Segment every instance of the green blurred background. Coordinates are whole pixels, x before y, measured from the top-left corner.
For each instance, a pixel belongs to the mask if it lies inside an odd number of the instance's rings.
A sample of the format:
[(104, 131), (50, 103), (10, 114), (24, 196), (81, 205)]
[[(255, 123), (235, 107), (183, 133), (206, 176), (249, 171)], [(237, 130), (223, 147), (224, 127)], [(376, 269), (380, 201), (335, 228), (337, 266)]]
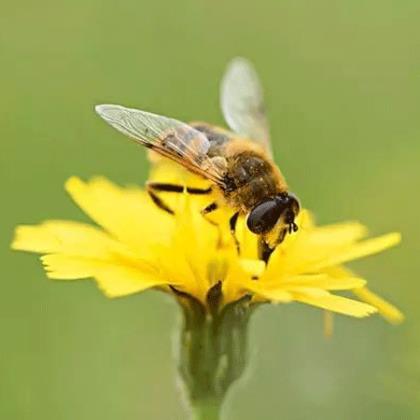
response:
[(362, 321), (337, 316), (335, 335), (330, 341), (322, 336), (322, 312), (299, 304), (263, 308), (253, 319), (251, 331), (252, 365), (245, 383), (234, 388), (226, 408), (226, 419), (420, 419), (419, 205), (420, 121), (420, 3), (416, 0), (346, 0), (261, 0), (257, 2), (209, 0), (153, 1), (135, 0), (2, 1), (0, 18), (0, 165), (1, 200), (0, 251), (2, 290), (0, 297), (0, 419), (87, 419), (182, 419), (186, 417), (177, 393), (171, 349), (178, 308), (171, 300), (155, 292), (108, 301), (90, 281), (53, 282), (46, 279), (37, 257), (8, 250), (15, 224), (34, 223), (50, 218), (86, 219), (63, 192), (63, 182), (72, 174), (87, 178), (99, 173), (121, 183), (144, 183), (148, 168), (144, 154), (125, 141), (93, 114), (94, 103), (113, 102), (150, 110), (186, 120), (200, 119), (223, 124), (218, 105), (218, 84), (227, 61), (238, 54), (254, 61), (265, 86), (276, 158), (305, 206), (314, 210), (320, 223), (354, 219), (367, 223), (374, 235), (400, 229), (404, 239), (401, 247), (351, 265), (370, 281), (372, 288), (399, 305), (408, 318), (402, 326), (394, 328), (378, 317)]

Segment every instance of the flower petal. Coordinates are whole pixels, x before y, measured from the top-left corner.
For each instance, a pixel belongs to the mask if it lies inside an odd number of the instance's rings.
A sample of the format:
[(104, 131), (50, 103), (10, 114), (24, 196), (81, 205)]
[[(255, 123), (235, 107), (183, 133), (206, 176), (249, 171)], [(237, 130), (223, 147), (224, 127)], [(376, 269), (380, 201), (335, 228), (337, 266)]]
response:
[(153, 287), (168, 283), (145, 265), (141, 270), (139, 266), (134, 267), (124, 264), (119, 264), (118, 261), (104, 261), (74, 256), (53, 254), (42, 257), (43, 262), (49, 278), (67, 280), (72, 279), (92, 277), (95, 279), (100, 289), (109, 297), (118, 297), (138, 292)]
[[(13, 241), (12, 240), (11, 249), (16, 250), (42, 253), (53, 252), (60, 248), (60, 243), (56, 237), (46, 228), (41, 230), (39, 226), (21, 225), (16, 228)], [(40, 226), (42, 226), (46, 227), (46, 223)]]
[(67, 221), (50, 221), (37, 226), (21, 226), (17, 228), (15, 240), (11, 246), (15, 249), (49, 254), (42, 257), (48, 277), (56, 279), (77, 279), (94, 277), (103, 291), (109, 296), (120, 296), (140, 291), (161, 284), (166, 284), (166, 280), (161, 277), (158, 270), (150, 262), (140, 259), (126, 247), (113, 239), (109, 235), (97, 228), (80, 223)]
[(231, 256), (228, 269), (226, 273), (226, 276), (222, 284), (222, 287), (224, 303), (225, 304), (236, 301), (246, 294), (247, 294), (250, 289), (245, 286), (250, 282), (254, 283), (258, 283), (250, 280), (250, 275), (246, 273), (244, 269), (240, 263), (238, 259)]
[[(392, 322), (400, 322), (404, 316), (397, 309), (365, 288), (365, 282), (339, 264), (381, 251), (400, 242), (400, 235), (395, 233), (357, 243), (368, 232), (364, 226), (356, 222), (316, 227), (309, 212), (303, 209), (296, 220), (300, 228), (296, 234), (290, 235), (274, 250), (267, 265), (258, 259), (259, 237), (250, 232), (246, 225), (246, 217), (240, 216), (237, 224), (236, 237), (240, 244), (239, 256), (227, 222), (233, 210), (224, 205), (211, 217), (212, 225), (200, 212), (205, 206), (219, 197), (215, 192), (195, 197), (189, 194), (162, 194), (161, 198), (174, 210), (175, 215), (169, 215), (157, 208), (145, 191), (137, 188), (121, 188), (102, 178), (84, 182), (77, 178), (70, 178), (66, 185), (67, 190), (79, 206), (104, 229), (68, 221), (50, 221), (37, 226), (22, 226), (17, 228), (12, 248), (45, 254), (42, 259), (49, 277), (59, 279), (94, 278), (107, 296), (121, 296), (157, 286), (173, 285), (181, 291), (185, 291), (205, 303), (209, 288), (221, 281), (225, 304), (252, 292), (254, 301), (289, 302), (294, 300), (332, 311), (357, 317), (364, 317), (378, 310)], [(151, 177), (156, 181), (199, 187), (209, 184), (177, 166), (160, 160)], [(329, 290), (351, 290), (366, 303), (331, 294)]]
[(330, 256), (315, 264), (310, 268), (313, 270), (320, 270), (332, 266), (337, 265), (360, 258), (366, 256), (378, 253), (397, 244), (401, 241), (401, 235), (398, 233), (391, 233), (386, 235), (385, 235), (358, 243), (335, 254), (333, 252)]
[(342, 246), (346, 244), (351, 243), (363, 237), (367, 234), (367, 228), (360, 223), (355, 221), (353, 222), (348, 222), (314, 227), (310, 233), (310, 241), (314, 243), (316, 242), (318, 246), (338, 245)]
[(255, 259), (249, 259), (241, 258), (240, 262), (241, 266), (245, 272), (249, 274), (251, 277), (255, 277), (257, 278), (261, 276), (264, 272), (265, 268), (265, 264), (264, 261), (259, 260)]
[(248, 281), (246, 284), (246, 289), (256, 294), (259, 298), (263, 298), (274, 303), (282, 302), (284, 303), (292, 301), (292, 294), (287, 290), (280, 288), (282, 287), (269, 288), (265, 287), (258, 281)]
[(378, 309), (379, 313), (391, 323), (395, 324), (399, 324), (404, 320), (404, 316), (400, 310), (390, 303), (386, 301), (365, 287), (361, 288), (358, 288), (352, 291), (357, 297), (375, 307)]
[(294, 276), (289, 279), (283, 283), (283, 287), (293, 287), (297, 286), (302, 287), (307, 287), (318, 288), (328, 290), (348, 290), (363, 287), (367, 282), (363, 279), (355, 277), (347, 277), (337, 278), (329, 276), (325, 274), (320, 274), (318, 275), (306, 275)]
[(153, 203), (145, 192), (137, 188), (121, 188), (103, 178), (95, 178), (86, 183), (75, 177), (71, 177), (65, 185), (68, 192), (81, 209), (106, 230), (119, 240), (136, 249), (143, 255), (147, 253), (151, 243), (166, 243), (174, 224), (173, 218), (168, 214), (158, 209)]
[(316, 227), (310, 224), (308, 225), (302, 224), (296, 235), (288, 235), (283, 243), (278, 246), (271, 256), (268, 266), (266, 276), (269, 278), (275, 276), (279, 271), (291, 275), (298, 274), (304, 272), (318, 271), (316, 265), (334, 255), (353, 245), (356, 240), (361, 238), (367, 233), (367, 229), (358, 222), (347, 222), (339, 224), (329, 225), (322, 227)]
[(106, 256), (121, 246), (107, 234), (98, 228), (85, 224), (77, 222), (56, 220), (45, 222), (39, 225), (24, 225), (16, 227), (15, 237), (12, 243), (12, 249), (42, 253), (62, 253), (82, 255), (86, 256), (93, 255), (97, 255)]
[(323, 295), (317, 296), (304, 293), (293, 293), (293, 299), (299, 302), (319, 307), (320, 308), (347, 315), (360, 318), (365, 317), (377, 312), (376, 308), (370, 305), (340, 296), (334, 295), (327, 292)]

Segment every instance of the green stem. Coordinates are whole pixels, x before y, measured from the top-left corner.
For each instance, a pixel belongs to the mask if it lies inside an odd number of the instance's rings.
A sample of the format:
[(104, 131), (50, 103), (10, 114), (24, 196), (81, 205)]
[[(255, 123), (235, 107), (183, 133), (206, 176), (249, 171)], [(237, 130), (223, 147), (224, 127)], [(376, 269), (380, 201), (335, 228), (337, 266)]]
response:
[(191, 405), (192, 415), (193, 420), (219, 420), (222, 403), (231, 385), (241, 377), (247, 362), (247, 327), (251, 310), (247, 296), (239, 300), (220, 307), (221, 297), (221, 283), (217, 283), (207, 294), (207, 307), (191, 296), (179, 293), (177, 295), (182, 305), (184, 316), (182, 328), (180, 334), (178, 353), (179, 372)]
[(219, 420), (220, 418), (221, 402), (212, 400), (208, 401), (202, 400), (204, 401), (196, 401), (192, 404), (192, 408), (193, 420)]

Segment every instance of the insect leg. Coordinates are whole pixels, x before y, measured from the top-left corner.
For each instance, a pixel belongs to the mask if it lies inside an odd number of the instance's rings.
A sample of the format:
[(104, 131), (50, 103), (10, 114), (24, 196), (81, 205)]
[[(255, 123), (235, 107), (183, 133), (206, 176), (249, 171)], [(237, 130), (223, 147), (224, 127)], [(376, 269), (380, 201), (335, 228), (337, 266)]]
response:
[(204, 215), (206, 215), (218, 209), (218, 206), (216, 202), (213, 202), (211, 203), (203, 209), (201, 210), (201, 214)]
[(202, 216), (210, 223), (215, 226), (219, 226), (215, 222), (209, 219), (206, 215), (218, 209), (218, 205), (217, 202), (212, 202), (203, 209), (201, 211)]
[(236, 236), (236, 226), (239, 215), (239, 212), (235, 212), (231, 217), (229, 221), (230, 230), (235, 243), (238, 254), (240, 253), (240, 244)]
[(258, 251), (259, 259), (263, 260), (266, 264), (267, 264), (270, 257), (274, 249), (270, 248), (268, 244), (260, 237), (258, 241)]
[(146, 185), (147, 190), (153, 202), (161, 209), (165, 211), (170, 214), (174, 214), (174, 211), (168, 207), (156, 193), (157, 192), (165, 192), (182, 193), (185, 188), (188, 193), (202, 195), (211, 193), (211, 187), (204, 189), (197, 188), (191, 187), (185, 187), (181, 185), (171, 184), (156, 182), (148, 182)]
[(181, 185), (164, 183), (156, 182), (148, 182), (147, 187), (152, 189), (156, 191), (167, 192), (182, 193), (185, 189), (187, 193), (197, 195), (205, 195), (211, 193), (212, 190), (211, 187), (205, 188), (207, 189), (201, 188), (189, 187), (185, 187)]
[(172, 209), (167, 206), (161, 199), (153, 190), (152, 188), (147, 188), (147, 191), (152, 200), (157, 207), (166, 212), (172, 215), (176, 214), (175, 213)]

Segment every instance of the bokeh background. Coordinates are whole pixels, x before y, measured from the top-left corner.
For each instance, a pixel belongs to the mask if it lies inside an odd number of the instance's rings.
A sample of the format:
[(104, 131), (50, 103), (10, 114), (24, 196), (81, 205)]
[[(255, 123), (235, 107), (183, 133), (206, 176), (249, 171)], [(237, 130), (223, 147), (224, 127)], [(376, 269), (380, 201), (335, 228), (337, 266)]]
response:
[(226, 419), (420, 419), (420, 288), (419, 284), (420, 42), (420, 3), (416, 0), (345, 0), (261, 0), (257, 2), (238, 0), (119, 1), (89, 0), (56, 1), (48, 0), (19, 2), (2, 0), (0, 18), (0, 188), (1, 192), (0, 259), (2, 277), (0, 299), (0, 419), (84, 420), (184, 419), (186, 415), (177, 395), (171, 349), (179, 308), (162, 294), (154, 292), (108, 301), (90, 281), (54, 282), (46, 279), (37, 257), (8, 250), (14, 226), (53, 218), (86, 219), (62, 190), (64, 181), (72, 174), (87, 178), (100, 173), (120, 183), (144, 183), (148, 169), (145, 155), (104, 124), (93, 112), (94, 103), (116, 102), (188, 120), (200, 119), (223, 124), (218, 105), (218, 85), (227, 60), (240, 54), (254, 61), (265, 86), (276, 158), (304, 205), (314, 210), (320, 223), (357, 219), (369, 225), (374, 235), (399, 229), (404, 237), (402, 246), (351, 266), (369, 279), (372, 288), (399, 305), (408, 318), (404, 324), (394, 328), (378, 317), (362, 321), (337, 316), (334, 338), (326, 340), (322, 333), (322, 311), (296, 304), (262, 308), (253, 319), (251, 331), (252, 365), (245, 383), (234, 388), (226, 408)]

